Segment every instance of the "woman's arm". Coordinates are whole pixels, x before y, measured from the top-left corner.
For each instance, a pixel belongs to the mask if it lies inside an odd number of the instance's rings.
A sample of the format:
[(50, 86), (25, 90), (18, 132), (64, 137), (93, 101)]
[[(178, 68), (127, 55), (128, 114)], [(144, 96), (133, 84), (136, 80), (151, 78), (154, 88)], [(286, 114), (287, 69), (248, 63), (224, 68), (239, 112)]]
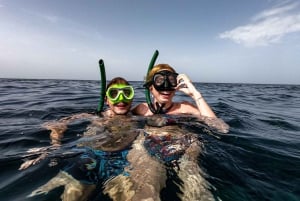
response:
[(207, 103), (202, 95), (195, 87), (192, 83), (188, 76), (184, 74), (179, 74), (177, 77), (177, 82), (179, 83), (176, 89), (184, 93), (194, 99), (195, 102), (197, 106), (199, 113), (203, 116), (216, 118), (216, 116), (215, 114)]
[(204, 122), (206, 124), (210, 127), (215, 129), (220, 132), (225, 133), (229, 132), (229, 126), (221, 119), (217, 117), (211, 108), (207, 103), (202, 95), (195, 87), (192, 83), (188, 76), (184, 74), (179, 74), (177, 78), (178, 83), (177, 90), (182, 92), (188, 95), (192, 98), (193, 98), (195, 102), (199, 113), (195, 110), (195, 106), (191, 104), (185, 104), (183, 105), (187, 108), (185, 110), (191, 111), (191, 114), (198, 116), (200, 121)]

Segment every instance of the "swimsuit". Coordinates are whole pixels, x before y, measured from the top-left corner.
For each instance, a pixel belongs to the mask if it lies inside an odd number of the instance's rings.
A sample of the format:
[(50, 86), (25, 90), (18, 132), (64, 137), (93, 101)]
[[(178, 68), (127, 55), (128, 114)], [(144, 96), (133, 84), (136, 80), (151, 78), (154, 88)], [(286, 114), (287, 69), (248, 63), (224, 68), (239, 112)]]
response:
[(84, 152), (72, 159), (67, 161), (68, 165), (63, 170), (67, 172), (82, 183), (89, 184), (96, 184), (102, 181), (104, 181), (111, 177), (118, 175), (123, 172), (124, 168), (129, 164), (126, 158), (128, 151), (127, 149), (125, 150), (114, 152), (107, 152), (99, 150), (95, 150), (91, 148), (87, 147), (83, 147), (79, 148), (76, 148), (76, 151)]
[(149, 154), (156, 157), (162, 161), (168, 164), (179, 159), (185, 152), (185, 150), (189, 147), (191, 143), (191, 139), (188, 135), (178, 136), (169, 134), (165, 135), (152, 135), (144, 134), (146, 135), (144, 143), (144, 145)]

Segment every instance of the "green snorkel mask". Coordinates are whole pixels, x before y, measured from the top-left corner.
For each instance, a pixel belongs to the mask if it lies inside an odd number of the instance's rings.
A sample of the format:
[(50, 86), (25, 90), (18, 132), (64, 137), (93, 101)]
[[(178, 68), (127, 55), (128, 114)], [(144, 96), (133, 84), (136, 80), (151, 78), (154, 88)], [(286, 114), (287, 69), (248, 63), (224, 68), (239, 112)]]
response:
[(108, 99), (112, 104), (116, 104), (122, 102), (128, 103), (132, 101), (134, 97), (134, 90), (132, 86), (123, 84), (113, 84), (107, 89), (106, 94), (106, 95)]

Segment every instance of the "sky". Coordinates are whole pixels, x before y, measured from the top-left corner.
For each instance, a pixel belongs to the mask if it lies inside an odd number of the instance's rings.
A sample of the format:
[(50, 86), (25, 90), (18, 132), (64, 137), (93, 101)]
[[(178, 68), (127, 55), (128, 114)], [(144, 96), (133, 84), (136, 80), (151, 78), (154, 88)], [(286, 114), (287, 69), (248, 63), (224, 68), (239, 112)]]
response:
[(166, 63), (175, 68), (178, 73), (185, 73), (195, 82), (224, 83), (290, 84), (300, 84), (300, 0), (152, 0), (42, 0), (0, 0), (0, 78), (100, 80), (98, 61), (103, 58), (106, 69), (106, 76), (108, 80), (119, 75), (131, 81), (143, 81), (154, 51), (158, 49), (159, 53), (156, 63)]

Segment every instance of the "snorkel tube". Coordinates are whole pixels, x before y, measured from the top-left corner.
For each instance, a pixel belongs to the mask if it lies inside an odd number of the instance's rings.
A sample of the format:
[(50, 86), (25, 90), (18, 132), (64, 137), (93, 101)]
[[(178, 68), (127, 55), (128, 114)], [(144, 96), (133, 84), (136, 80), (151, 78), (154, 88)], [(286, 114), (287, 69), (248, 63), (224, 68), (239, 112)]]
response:
[(104, 62), (101, 58), (99, 61), (99, 65), (101, 78), (101, 83), (100, 88), (101, 86), (100, 94), (100, 98), (97, 110), (98, 115), (100, 115), (100, 114), (103, 110), (105, 96), (106, 86), (106, 75)]
[[(150, 97), (150, 92), (148, 87), (146, 86), (145, 92), (146, 100), (147, 103), (149, 108), (153, 114), (157, 114), (160, 113), (160, 109), (156, 110), (154, 107)], [(154, 64), (159, 54), (158, 50), (156, 50), (153, 55), (149, 65), (146, 77), (147, 77), (150, 72), (154, 66)]]

